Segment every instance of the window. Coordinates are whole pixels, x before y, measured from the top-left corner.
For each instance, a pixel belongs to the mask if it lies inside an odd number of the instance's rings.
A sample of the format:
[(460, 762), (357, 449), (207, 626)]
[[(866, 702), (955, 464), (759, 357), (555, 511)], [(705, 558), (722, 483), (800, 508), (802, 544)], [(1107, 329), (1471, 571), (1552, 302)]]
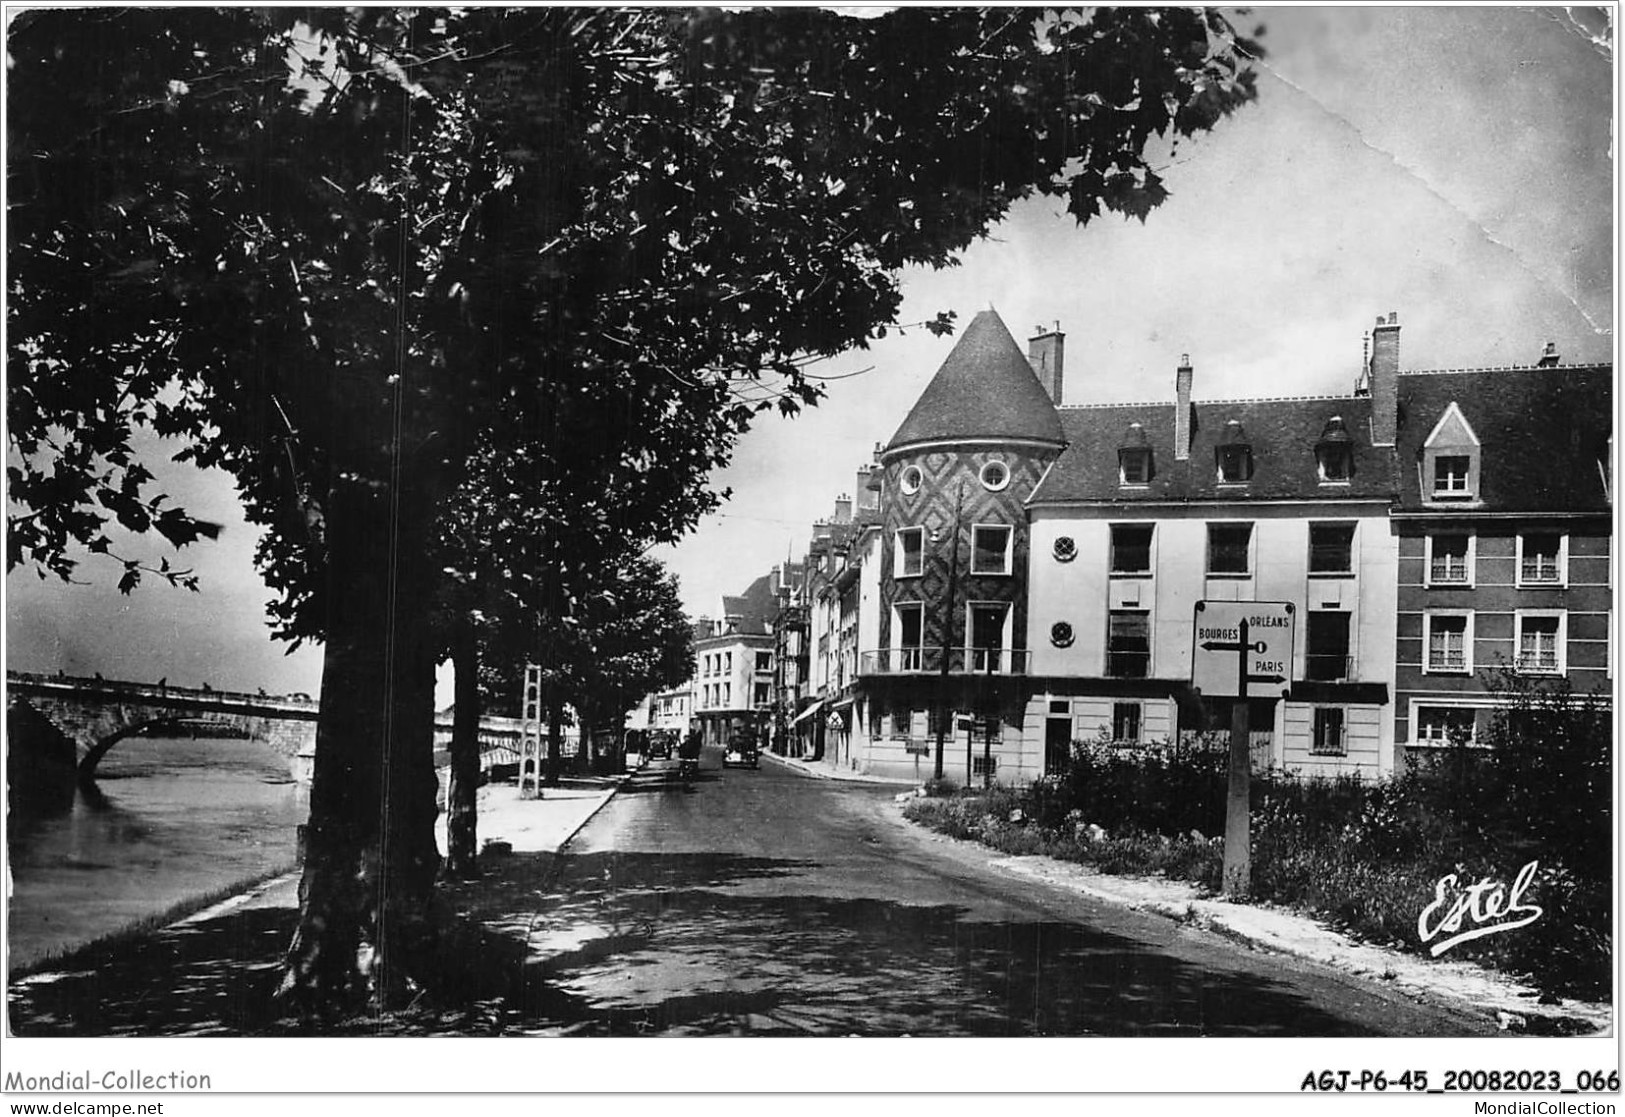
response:
[(1472, 673), (1471, 641), (1471, 613), (1425, 613), (1424, 619), (1425, 660), (1424, 671), (1428, 673)]
[(724, 653), (725, 659), (725, 671), (731, 673), (733, 661), (732, 651)]
[(1517, 638), (1517, 670), (1529, 674), (1562, 674), (1565, 670), (1565, 614), (1558, 611), (1519, 611), (1516, 616)]
[(1353, 524), (1310, 523), (1309, 528), (1309, 573), (1330, 574), (1346, 574), (1352, 572), (1352, 545), (1355, 528)]
[(760, 707), (770, 704), (769, 684), (764, 683), (757, 683), (754, 688), (753, 705)]
[(917, 466), (909, 466), (902, 472), (900, 483), (902, 490), (905, 494), (911, 495), (919, 491), (923, 482), (923, 471)]
[(1353, 469), (1352, 442), (1342, 417), (1334, 415), (1327, 420), (1320, 437), (1314, 445), (1320, 482), (1325, 483), (1347, 482), (1351, 478)]
[(1210, 524), (1208, 530), (1208, 573), (1224, 575), (1247, 575), (1250, 571), (1250, 545), (1252, 529), (1252, 524)]
[(1118, 742), (1139, 742), (1141, 735), (1142, 706), (1136, 702), (1119, 702), (1113, 704), (1112, 739)]
[(983, 487), (991, 491), (1001, 491), (1009, 484), (1010, 476), (1008, 467), (1001, 461), (994, 460), (983, 464), (979, 474), (979, 479)]
[(1520, 533), (1518, 540), (1518, 585), (1561, 585), (1564, 581), (1565, 536), (1557, 533)]
[(1218, 480), (1222, 483), (1244, 483), (1251, 479), (1253, 471), (1251, 448), (1245, 445), (1227, 445), (1217, 448), (1217, 464)]
[(972, 574), (1010, 574), (1010, 555), (1012, 532), (1008, 526), (975, 525), (972, 529), (973, 550), (972, 559)]
[(1471, 744), (1475, 731), (1475, 715), (1472, 709), (1432, 706), (1419, 706), (1417, 710), (1413, 739), (1419, 743), (1445, 744), (1457, 741)]
[(1317, 462), (1320, 481), (1327, 483), (1347, 482), (1351, 479), (1353, 468), (1352, 447), (1346, 443), (1328, 443), (1317, 447)]
[(1471, 567), (1471, 552), (1472, 536), (1467, 533), (1432, 534), (1428, 538), (1428, 585), (1468, 585), (1472, 582)]
[(1053, 544), (1052, 553), (1058, 562), (1067, 563), (1073, 561), (1077, 553), (1075, 540), (1069, 536), (1058, 536)]
[(1305, 679), (1315, 681), (1334, 681), (1348, 678), (1350, 671), (1350, 616), (1348, 612), (1315, 610), (1307, 613), (1307, 651), (1305, 667)]
[(772, 670), (772, 652), (757, 652), (755, 670), (758, 672), (766, 672)]
[(731, 704), (731, 683), (724, 683), (722, 686), (722, 705), (726, 706)]
[(1107, 676), (1123, 678), (1145, 678), (1148, 674), (1150, 653), (1148, 612), (1140, 610), (1112, 610), (1108, 619), (1106, 670)]
[(1318, 707), (1314, 709), (1312, 753), (1318, 755), (1343, 756), (1347, 754), (1345, 735), (1344, 710), (1337, 707)]
[(1144, 485), (1150, 482), (1152, 475), (1151, 450), (1144, 447), (1119, 449), (1120, 485)]
[(908, 577), (921, 575), (923, 568), (924, 528), (907, 528), (899, 530), (896, 534), (896, 553), (894, 577)]
[(1440, 455), (1434, 457), (1434, 480), (1433, 491), (1435, 497), (1462, 497), (1471, 495), (1470, 475), (1471, 471), (1471, 459), (1470, 455)]
[(923, 625), (923, 605), (916, 603), (895, 606), (898, 629), (898, 641), (899, 651), (897, 669), (901, 671), (918, 671), (923, 669), (921, 642)]
[(1069, 647), (1074, 643), (1075, 637), (1074, 628), (1066, 621), (1057, 621), (1052, 625), (1050, 637), (1052, 644), (1059, 648)]
[(1153, 530), (1153, 525), (1111, 525), (1110, 569), (1113, 574), (1140, 574), (1149, 573), (1151, 569), (1150, 553)]
[(971, 670), (981, 672), (999, 672), (1004, 670), (1004, 628), (1009, 606), (1001, 603), (972, 603), (970, 607), (969, 628), (971, 648)]

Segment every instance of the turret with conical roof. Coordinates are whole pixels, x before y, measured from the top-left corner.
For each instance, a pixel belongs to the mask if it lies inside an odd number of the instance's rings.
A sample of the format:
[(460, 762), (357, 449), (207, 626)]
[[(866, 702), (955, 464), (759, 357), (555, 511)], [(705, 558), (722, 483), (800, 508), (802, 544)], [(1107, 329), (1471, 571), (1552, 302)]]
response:
[[(878, 646), (871, 657), (866, 687), (880, 708), (918, 711), (946, 700), (952, 710), (1019, 726), (1025, 704), (1028, 525), (1025, 502), (1045, 470), (1065, 448), (1065, 437), (1054, 402), (997, 312), (987, 310), (974, 317), (880, 456), (882, 533), (879, 587)], [(925, 700), (920, 677), (945, 673), (957, 681), (948, 690)], [(1058, 346), (1052, 353), (1054, 381), (1059, 382)]]

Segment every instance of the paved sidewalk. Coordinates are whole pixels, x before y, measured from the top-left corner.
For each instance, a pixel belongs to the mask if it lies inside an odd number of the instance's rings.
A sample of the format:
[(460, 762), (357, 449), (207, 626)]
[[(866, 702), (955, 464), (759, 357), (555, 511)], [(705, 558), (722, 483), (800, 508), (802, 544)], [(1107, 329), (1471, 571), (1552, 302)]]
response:
[[(544, 787), (541, 799), (521, 799), (516, 784), (485, 785), (479, 788), (477, 833), (482, 847), (506, 842), (514, 853), (556, 852), (564, 847), (633, 775), (609, 777), (565, 777), (557, 787)], [(262, 883), (170, 925), (177, 927), (201, 923), (232, 911), (266, 908), (297, 908), (298, 870)], [(437, 842), (442, 856), (446, 853), (445, 818), (437, 822)]]
[(823, 763), (815, 763), (796, 758), (785, 757), (765, 751), (759, 754), (762, 758), (802, 772), (815, 778), (906, 787), (918, 787), (917, 780), (898, 779), (868, 775), (849, 770), (842, 770)]

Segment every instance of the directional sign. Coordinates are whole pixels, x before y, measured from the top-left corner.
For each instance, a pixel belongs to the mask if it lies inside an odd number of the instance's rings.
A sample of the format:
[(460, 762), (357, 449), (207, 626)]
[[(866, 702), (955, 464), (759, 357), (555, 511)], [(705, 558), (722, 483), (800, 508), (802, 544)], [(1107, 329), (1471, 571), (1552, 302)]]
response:
[(1284, 697), (1291, 684), (1295, 606), (1289, 602), (1199, 601), (1195, 606), (1191, 686), (1205, 696), (1234, 697), (1242, 695), (1242, 667), (1245, 660), (1246, 694), (1250, 697)]

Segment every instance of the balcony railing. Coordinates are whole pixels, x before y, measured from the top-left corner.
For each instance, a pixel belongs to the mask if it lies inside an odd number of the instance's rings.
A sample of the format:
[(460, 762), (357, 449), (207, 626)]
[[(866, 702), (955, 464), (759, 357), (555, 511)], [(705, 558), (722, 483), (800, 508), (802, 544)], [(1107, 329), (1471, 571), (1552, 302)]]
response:
[(1324, 681), (1328, 682), (1349, 680), (1352, 674), (1352, 658), (1343, 654), (1310, 653), (1305, 656), (1305, 679), (1309, 681)]
[(946, 653), (948, 673), (957, 674), (1026, 675), (1030, 670), (1031, 652), (1004, 648), (989, 649), (953, 647), (945, 650), (940, 647), (914, 647), (863, 652), (860, 663), (860, 675), (935, 674), (942, 672)]

